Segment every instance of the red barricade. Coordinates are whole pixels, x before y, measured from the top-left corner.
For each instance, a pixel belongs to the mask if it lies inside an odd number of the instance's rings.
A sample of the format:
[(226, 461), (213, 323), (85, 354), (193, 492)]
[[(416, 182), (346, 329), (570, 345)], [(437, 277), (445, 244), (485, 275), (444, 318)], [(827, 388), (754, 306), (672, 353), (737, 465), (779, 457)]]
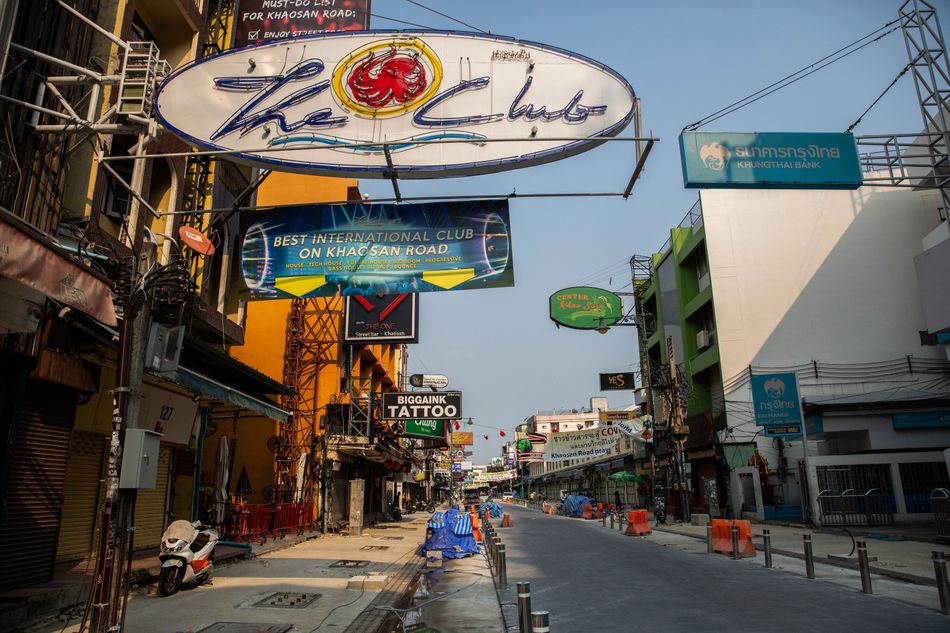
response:
[(627, 527), (625, 531), (625, 535), (634, 536), (639, 536), (649, 534), (653, 531), (649, 524), (649, 519), (647, 510), (635, 510), (627, 512)]
[(602, 502), (598, 502), (597, 505), (597, 509), (595, 515), (596, 518), (602, 518), (604, 515), (604, 505)]
[(712, 531), (713, 551), (731, 556), (733, 552), (732, 547), (732, 538), (731, 529), (734, 524), (738, 529), (738, 542), (739, 558), (755, 557), (755, 548), (752, 538), (751, 522), (746, 520), (711, 519)]
[(593, 514), (592, 507), (590, 503), (585, 503), (582, 510), (582, 519), (593, 519)]

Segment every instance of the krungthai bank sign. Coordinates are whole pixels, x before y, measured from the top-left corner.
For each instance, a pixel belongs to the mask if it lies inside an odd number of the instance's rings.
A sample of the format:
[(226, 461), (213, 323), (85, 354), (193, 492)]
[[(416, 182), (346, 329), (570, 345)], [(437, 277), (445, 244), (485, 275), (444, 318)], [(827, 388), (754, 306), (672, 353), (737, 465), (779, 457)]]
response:
[(448, 32), (361, 31), (327, 33), (238, 49), (199, 60), (173, 73), (164, 81), (156, 97), (156, 113), (164, 126), (186, 141), (207, 150), (228, 150), (233, 158), (282, 170), (335, 176), (421, 178), (481, 174), (554, 161), (589, 150), (622, 131), (633, 118), (635, 98), (632, 87), (618, 73), (597, 62), (565, 50), (499, 36)]
[(683, 132), (680, 137), (681, 155), (685, 187), (690, 188), (777, 188), (800, 189), (855, 189), (862, 185), (862, 177), (853, 135), (848, 133), (749, 133)]

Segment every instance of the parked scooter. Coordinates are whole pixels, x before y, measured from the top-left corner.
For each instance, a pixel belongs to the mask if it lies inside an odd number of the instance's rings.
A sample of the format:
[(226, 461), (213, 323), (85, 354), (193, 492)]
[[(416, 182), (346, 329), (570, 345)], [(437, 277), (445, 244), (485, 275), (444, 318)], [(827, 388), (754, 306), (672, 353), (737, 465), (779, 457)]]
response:
[(159, 558), (162, 564), (159, 580), (159, 593), (163, 596), (168, 596), (177, 592), (183, 584), (201, 583), (211, 579), (213, 567), (214, 549), (219, 537), (217, 532), (209, 526), (196, 522), (192, 523), (184, 520), (178, 520), (171, 523), (162, 536)]

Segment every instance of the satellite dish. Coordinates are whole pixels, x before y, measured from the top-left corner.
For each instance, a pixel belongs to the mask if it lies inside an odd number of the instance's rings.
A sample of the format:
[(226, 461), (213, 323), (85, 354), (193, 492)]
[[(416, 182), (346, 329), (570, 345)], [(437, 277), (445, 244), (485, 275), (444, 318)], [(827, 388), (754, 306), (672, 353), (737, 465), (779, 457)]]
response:
[(280, 439), (276, 436), (270, 436), (266, 442), (267, 449), (272, 453), (276, 453), (280, 445)]

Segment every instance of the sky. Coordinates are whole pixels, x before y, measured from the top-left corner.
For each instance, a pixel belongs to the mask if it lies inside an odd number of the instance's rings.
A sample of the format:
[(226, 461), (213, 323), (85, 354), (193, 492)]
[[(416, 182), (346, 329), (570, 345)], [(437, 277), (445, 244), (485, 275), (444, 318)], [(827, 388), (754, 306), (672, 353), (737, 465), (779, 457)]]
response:
[[(421, 296), (420, 343), (409, 347), (409, 372), (447, 375), (450, 388), (463, 391), (463, 417), (474, 419), (474, 461), (485, 464), (513, 434), (514, 427), (539, 410), (588, 407), (590, 397), (607, 396), (613, 409), (633, 404), (632, 392), (599, 392), (598, 373), (637, 369), (636, 328), (616, 328), (605, 334), (559, 328), (548, 318), (548, 296), (571, 285), (593, 285), (621, 292), (630, 290), (629, 257), (658, 251), (698, 196), (683, 187), (677, 137), (683, 127), (827, 55), (895, 19), (901, 3), (895, 0), (726, 0), (708, 1), (602, 0), (598, 1), (420, 0), (424, 4), (485, 31), (564, 48), (597, 60), (624, 75), (641, 99), (644, 129), (659, 139), (630, 198), (513, 199), (510, 204), (515, 280), (514, 288), (425, 293)], [(845, 131), (903, 69), (909, 59), (899, 30), (788, 88), (702, 128), (707, 131)], [(522, 192), (619, 191), (626, 185), (635, 164), (631, 143), (608, 143), (589, 152), (548, 165), (484, 176), (399, 183), (404, 197)], [(912, 77), (907, 73), (864, 118), (854, 134), (911, 133), (923, 128)], [(405, 0), (372, 0), (372, 29), (410, 29), (385, 17), (439, 29), (470, 30)], [(361, 180), (361, 192), (380, 199), (393, 196), (387, 181)], [(933, 0), (946, 29), (950, 28), (950, 0)]]

